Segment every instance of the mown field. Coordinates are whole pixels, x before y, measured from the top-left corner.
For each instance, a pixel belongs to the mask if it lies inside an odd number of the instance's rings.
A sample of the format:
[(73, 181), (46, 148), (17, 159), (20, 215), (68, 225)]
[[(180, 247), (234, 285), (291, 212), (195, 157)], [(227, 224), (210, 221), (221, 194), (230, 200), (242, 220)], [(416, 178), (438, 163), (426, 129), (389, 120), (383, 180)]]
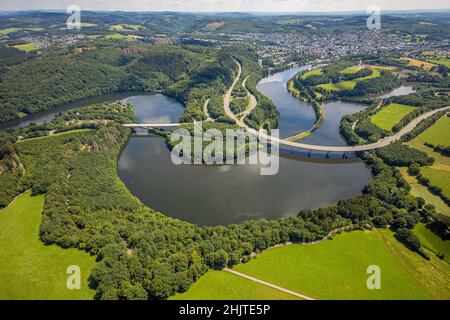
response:
[(411, 106), (396, 103), (392, 103), (382, 109), (370, 118), (371, 122), (379, 127), (384, 130), (391, 131), (394, 126), (408, 114), (416, 108)]
[(436, 66), (435, 64), (429, 62), (423, 61), (417, 59), (405, 57), (401, 57), (400, 60), (408, 63), (408, 66), (413, 66), (419, 68), (426, 69), (424, 70), (429, 70)]
[(420, 223), (416, 226), (414, 230), (414, 234), (419, 238), (421, 242), (424, 247), (435, 255), (440, 254), (444, 254), (446, 262), (450, 262), (450, 240), (444, 241), (430, 230), (426, 228), (425, 224)]
[(431, 144), (435, 146), (450, 146), (450, 117), (446, 116), (443, 116), (432, 126), (420, 135), (419, 134), (419, 139), (423, 141)]
[[(380, 76), (381, 75), (380, 71), (374, 69), (372, 74), (368, 76), (359, 78), (352, 80), (346, 80), (334, 83), (321, 84), (316, 87), (322, 88), (326, 90), (333, 91), (337, 91), (350, 90), (354, 89), (357, 83), (357, 82), (370, 79), (376, 78)], [(351, 70), (348, 68), (340, 72), (342, 72), (348, 69)], [(358, 71), (357, 69), (356, 72)]]
[[(327, 240), (314, 245), (292, 245), (274, 249), (264, 252), (248, 263), (236, 266), (235, 270), (318, 299), (423, 299), (431, 298), (430, 294), (408, 272), (396, 258), (378, 232), (361, 231), (337, 235), (334, 240)], [(371, 265), (377, 265), (381, 268), (382, 278), (382, 290), (368, 290), (366, 284), (367, 277), (366, 268)]]
[[(31, 197), (31, 192), (26, 192), (11, 203), (7, 208), (0, 210), (0, 261), (0, 299), (53, 299), (92, 299), (96, 291), (89, 289), (87, 283), (88, 276), (95, 263), (95, 258), (77, 249), (65, 249), (55, 246), (45, 246), (39, 239), (39, 229), (44, 202), (44, 196)], [(81, 290), (69, 290), (66, 286), (68, 274), (66, 273), (67, 267), (73, 265), (78, 265), (81, 270)]]
[(435, 64), (439, 64), (444, 65), (448, 68), (450, 68), (450, 59), (448, 58), (440, 58), (438, 59), (428, 59), (428, 61), (433, 63)]
[(450, 216), (450, 207), (446, 205), (446, 204), (440, 197), (433, 194), (428, 190), (428, 188), (422, 185), (417, 181), (416, 177), (410, 176), (407, 168), (403, 167), (404, 168), (398, 168), (402, 174), (402, 175), (411, 187), (410, 194), (416, 197), (420, 197), (424, 199), (427, 204), (433, 205), (438, 213)]
[(323, 73), (322, 69), (316, 69), (309, 71), (303, 74), (302, 77), (304, 79), (308, 78), (309, 76), (318, 75), (324, 74)]
[(225, 271), (209, 271), (197, 281), (191, 287), (187, 292), (173, 296), (170, 300), (294, 300), (299, 299), (294, 296), (274, 289), (229, 273)]
[(38, 50), (38, 48), (35, 44), (31, 43), (26, 44), (18, 45), (14, 46), (14, 48), (18, 49), (22, 51), (28, 52)]
[[(434, 254), (429, 262), (417, 254), (407, 249), (395, 239), (389, 230), (380, 229), (376, 231), (359, 231), (338, 235), (332, 240), (327, 240), (311, 245), (290, 245), (265, 251), (249, 262), (233, 267), (237, 271), (317, 299), (450, 299), (450, 271), (447, 262), (440, 260)], [(210, 271), (189, 289), (186, 293), (174, 296), (173, 299), (260, 299), (285, 298), (273, 295), (270, 288), (259, 288), (259, 285), (226, 272)], [(366, 284), (368, 275), (366, 271), (369, 265), (378, 265), (381, 269), (381, 290), (368, 290)], [(433, 242), (433, 248), (442, 248), (443, 242), (433, 238), (426, 232), (418, 228), (415, 232), (422, 238), (427, 240), (427, 247), (432, 247), (428, 244)], [(256, 285), (259, 289), (251, 289)]]
[(421, 169), (421, 171), (422, 175), (429, 179), (432, 186), (433, 185), (442, 188), (443, 192), (445, 196), (450, 198), (450, 171), (445, 170), (441, 170), (433, 167), (428, 167)]

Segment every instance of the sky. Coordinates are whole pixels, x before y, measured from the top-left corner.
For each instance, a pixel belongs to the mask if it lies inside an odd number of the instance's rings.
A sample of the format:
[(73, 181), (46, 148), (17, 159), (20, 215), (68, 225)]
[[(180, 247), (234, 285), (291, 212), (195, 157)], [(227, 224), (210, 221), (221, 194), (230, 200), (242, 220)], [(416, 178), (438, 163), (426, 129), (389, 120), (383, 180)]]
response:
[(77, 5), (83, 10), (93, 10), (112, 11), (116, 10), (127, 11), (167, 11), (190, 12), (310, 12), (333, 11), (365, 11), (369, 6), (374, 5), (378, 6), (382, 10), (402, 10), (425, 9), (450, 9), (450, 0), (334, 0), (0, 0), (0, 10), (24, 10), (49, 9), (66, 10), (69, 5)]

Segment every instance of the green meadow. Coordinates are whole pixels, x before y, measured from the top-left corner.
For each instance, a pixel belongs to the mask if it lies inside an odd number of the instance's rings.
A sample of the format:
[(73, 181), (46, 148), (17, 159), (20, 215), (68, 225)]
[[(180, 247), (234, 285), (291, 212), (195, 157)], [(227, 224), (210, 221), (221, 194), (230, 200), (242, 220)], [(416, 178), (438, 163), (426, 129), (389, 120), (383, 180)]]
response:
[[(95, 264), (95, 258), (84, 252), (76, 249), (63, 249), (55, 245), (46, 246), (39, 239), (39, 229), (44, 202), (44, 195), (31, 197), (31, 192), (27, 192), (17, 198), (6, 208), (0, 210), (0, 258), (0, 300), (9, 299), (31, 300), (58, 299), (76, 299), (92, 299), (95, 292), (87, 287), (87, 279), (91, 270)], [(79, 265), (81, 272), (81, 290), (69, 290), (66, 286), (68, 274), (66, 273), (67, 267), (73, 265)]]
[(300, 298), (277, 290), (224, 271), (218, 271), (210, 270), (191, 286), (187, 292), (181, 294), (177, 294), (169, 299), (173, 300), (295, 300)]
[(444, 65), (448, 68), (450, 68), (450, 59), (448, 58), (441, 58), (437, 59), (428, 59), (428, 61), (432, 62), (432, 63)]
[(442, 188), (443, 192), (443, 193), (446, 197), (450, 198), (450, 171), (446, 170), (442, 170), (432, 167), (426, 167), (421, 169), (421, 171), (422, 175), (430, 180), (431, 185), (436, 186)]
[(438, 120), (435, 124), (418, 136), (423, 141), (429, 143), (435, 146), (450, 146), (450, 117), (444, 116)]
[(302, 77), (304, 79), (309, 78), (307, 77), (315, 75), (319, 75), (323, 74), (322, 69), (315, 69), (310, 71), (309, 71), (303, 74)]
[[(426, 299), (431, 298), (430, 293), (408, 273), (390, 249), (379, 232), (367, 231), (356, 231), (349, 233), (344, 233), (331, 240), (327, 240), (311, 245), (290, 245), (269, 250), (262, 253), (248, 263), (236, 266), (235, 270), (317, 299)], [(376, 265), (381, 268), (382, 282), (380, 290), (368, 290), (366, 283), (368, 276), (366, 271), (369, 265)], [(391, 236), (392, 241), (397, 241)]]
[(38, 48), (35, 44), (31, 43), (26, 44), (18, 45), (14, 46), (14, 48), (15, 48), (25, 52), (28, 52), (38, 50)]
[(436, 255), (439, 254), (444, 254), (446, 262), (450, 262), (450, 240), (444, 241), (430, 230), (426, 226), (426, 225), (421, 223), (416, 226), (414, 230), (414, 234), (419, 238), (424, 248)]
[[(447, 263), (433, 255), (430, 262), (406, 248), (394, 238), (391, 230), (379, 229), (375, 231), (356, 231), (335, 236), (333, 240), (325, 240), (319, 243), (310, 245), (289, 245), (268, 250), (258, 255), (248, 263), (235, 266), (234, 270), (317, 299), (450, 299), (450, 270)], [(212, 299), (293, 299), (294, 297), (223, 271), (209, 271), (184, 293), (175, 295), (171, 299), (187, 300)], [(424, 242), (424, 248), (447, 253), (443, 247), (449, 242), (445, 243), (421, 225), (414, 231)], [(381, 290), (367, 290), (367, 268), (370, 264), (381, 267)]]
[[(317, 87), (322, 88), (329, 91), (337, 91), (350, 90), (354, 89), (357, 83), (358, 82), (379, 77), (382, 73), (378, 70), (373, 70), (372, 74), (365, 77), (358, 78), (353, 80), (346, 80), (334, 83), (330, 83), (318, 85)], [(354, 67), (349, 68), (345, 69), (340, 72), (343, 72), (348, 69), (349, 70), (353, 70), (355, 69), (349, 69)], [(358, 71), (357, 69), (354, 73)], [(351, 71), (347, 72), (345, 73), (351, 73), (349, 72)]]
[(392, 103), (382, 109), (370, 118), (372, 123), (383, 129), (387, 131), (391, 131), (394, 126), (408, 114), (416, 108), (414, 107), (396, 103)]
[(424, 199), (427, 204), (431, 204), (435, 207), (437, 212), (444, 215), (450, 216), (450, 207), (438, 196), (431, 193), (426, 186), (424, 186), (418, 182), (416, 177), (411, 176), (407, 173), (408, 169), (404, 167), (399, 167), (398, 169), (402, 174), (403, 178), (407, 181), (411, 188), (410, 194), (415, 197), (420, 197)]

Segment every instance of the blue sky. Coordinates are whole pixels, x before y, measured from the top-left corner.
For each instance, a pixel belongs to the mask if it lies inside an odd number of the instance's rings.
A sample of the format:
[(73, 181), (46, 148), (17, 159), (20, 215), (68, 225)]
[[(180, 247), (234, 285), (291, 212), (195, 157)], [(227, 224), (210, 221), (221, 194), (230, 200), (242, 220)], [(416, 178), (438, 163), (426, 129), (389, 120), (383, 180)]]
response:
[(56, 9), (64, 10), (70, 5), (77, 5), (83, 10), (113, 10), (136, 11), (172, 11), (219, 12), (308, 12), (331, 11), (342, 11), (365, 10), (372, 5), (377, 5), (383, 10), (439, 9), (446, 8), (450, 8), (450, 0), (429, 0), (425, 1), (421, 0), (0, 0), (0, 10)]

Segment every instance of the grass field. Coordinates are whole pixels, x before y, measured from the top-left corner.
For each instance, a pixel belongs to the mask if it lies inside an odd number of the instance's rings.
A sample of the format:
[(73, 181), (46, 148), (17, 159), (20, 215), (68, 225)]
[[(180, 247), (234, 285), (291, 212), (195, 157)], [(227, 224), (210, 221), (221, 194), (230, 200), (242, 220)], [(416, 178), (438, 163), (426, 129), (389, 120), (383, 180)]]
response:
[(421, 169), (421, 171), (422, 175), (429, 179), (432, 186), (433, 185), (442, 188), (443, 192), (443, 193), (446, 197), (450, 198), (450, 171), (437, 169), (433, 167), (426, 167)]
[(116, 40), (131, 39), (135, 39), (142, 38), (141, 36), (133, 35), (125, 35), (117, 33), (116, 34), (112, 34), (108, 35), (105, 36), (105, 39), (112, 40)]
[(173, 296), (170, 300), (294, 300), (299, 298), (288, 294), (249, 280), (237, 276), (224, 271), (209, 271), (197, 281), (191, 287), (187, 292)]
[[(95, 292), (87, 287), (87, 278), (92, 268), (95, 264), (95, 258), (82, 251), (74, 249), (63, 249), (57, 246), (45, 246), (39, 239), (39, 228), (44, 202), (44, 196), (31, 197), (31, 193), (27, 192), (13, 201), (7, 208), (0, 210), (0, 258), (0, 299), (84, 299), (92, 299)], [(67, 277), (66, 270), (69, 265), (77, 265), (81, 268), (82, 284), (81, 290), (70, 290), (66, 288)]]
[[(314, 245), (289, 245), (264, 252), (248, 263), (234, 267), (238, 271), (309, 296), (320, 299), (424, 299), (431, 298), (430, 294), (402, 265), (390, 249), (380, 232), (366, 231), (357, 231), (339, 235), (333, 240), (327, 240)], [(366, 270), (369, 265), (378, 265), (381, 269), (382, 279), (381, 290), (368, 290), (366, 284), (368, 276)], [(392, 242), (397, 242), (390, 233), (385, 236)], [(408, 250), (401, 245), (401, 250)], [(415, 254), (420, 259), (424, 260), (419, 255)]]
[(394, 103), (392, 103), (382, 109), (370, 118), (372, 123), (385, 130), (391, 131), (394, 126), (402, 119), (408, 114), (415, 109), (415, 107)]
[(123, 24), (117, 24), (119, 25), (114, 25), (110, 27), (111, 30), (118, 31), (138, 31), (138, 30), (143, 27), (141, 25)]
[(94, 131), (91, 129), (75, 129), (77, 130), (65, 131), (67, 132), (56, 133), (51, 135), (39, 137), (30, 138), (28, 139), (20, 140), (16, 143), (21, 143), (36, 140), (41, 140), (43, 139), (56, 137), (71, 134), (89, 132)]
[(319, 75), (323, 74), (322, 69), (315, 69), (310, 71), (309, 71), (303, 74), (302, 77), (304, 79), (308, 78), (310, 76), (315, 75)]
[(14, 48), (18, 49), (22, 51), (28, 52), (38, 50), (38, 48), (35, 44), (31, 43), (26, 44), (18, 45), (14, 46)]
[(448, 68), (450, 68), (450, 59), (448, 58), (440, 58), (438, 59), (429, 59), (428, 61), (433, 63), (435, 64), (439, 64), (444, 65)]
[(422, 185), (417, 181), (416, 177), (411, 176), (407, 173), (408, 168), (398, 168), (402, 174), (403, 178), (407, 181), (411, 188), (410, 193), (412, 195), (415, 197), (420, 197), (424, 199), (427, 204), (431, 204), (435, 207), (437, 212), (444, 215), (450, 216), (450, 207), (446, 205), (446, 204), (440, 197), (433, 194), (428, 190), (428, 188)]
[(1, 30), (0, 31), (0, 35), (8, 35), (8, 34), (22, 30), (33, 31), (40, 31), (44, 30), (44, 28), (34, 27), (30, 27), (28, 28), (9, 28)]
[(380, 71), (374, 69), (372, 74), (368, 76), (359, 78), (352, 80), (341, 81), (336, 83), (330, 83), (318, 85), (317, 87), (322, 88), (326, 90), (333, 91), (352, 90), (356, 86), (357, 82), (374, 78), (378, 77), (381, 75)]
[(425, 224), (420, 223), (416, 226), (414, 230), (414, 234), (419, 238), (422, 244), (425, 248), (431, 252), (436, 255), (440, 253), (445, 255), (445, 260), (450, 263), (450, 240), (444, 241), (430, 230), (426, 228)]
[(420, 68), (427, 70), (429, 70), (435, 66), (437, 66), (434, 64), (429, 62), (418, 60), (413, 58), (401, 57), (400, 60), (408, 62), (408, 66), (412, 66)]
[(435, 146), (450, 146), (450, 117), (444, 116), (438, 120), (435, 124), (425, 131), (420, 135), (419, 134), (419, 139), (423, 141), (431, 144)]

